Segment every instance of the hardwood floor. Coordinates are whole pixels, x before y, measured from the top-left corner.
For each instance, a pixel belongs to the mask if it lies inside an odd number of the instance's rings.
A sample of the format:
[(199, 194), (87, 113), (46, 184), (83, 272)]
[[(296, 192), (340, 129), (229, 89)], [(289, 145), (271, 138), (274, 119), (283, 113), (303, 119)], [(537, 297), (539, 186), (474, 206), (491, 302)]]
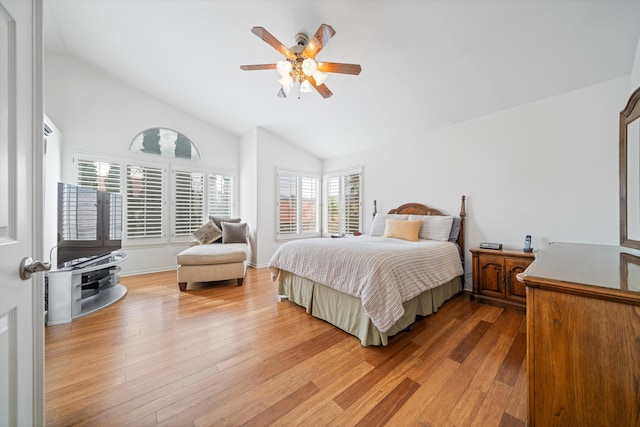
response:
[(387, 347), (361, 347), (359, 340), (320, 320), (307, 315), (304, 309), (286, 300), (278, 303), (276, 288), (266, 269), (250, 269), (241, 288), (233, 282), (205, 285), (180, 293), (174, 272), (125, 277), (122, 281), (130, 292), (116, 304), (68, 324), (46, 327), (46, 421), (49, 426), (85, 425), (89, 426), (162, 425), (170, 426), (243, 425), (325, 425), (515, 426), (524, 426), (526, 411), (525, 319), (523, 314), (469, 301), (468, 295), (461, 294), (445, 304), (438, 312), (417, 322), (410, 330), (393, 337)]

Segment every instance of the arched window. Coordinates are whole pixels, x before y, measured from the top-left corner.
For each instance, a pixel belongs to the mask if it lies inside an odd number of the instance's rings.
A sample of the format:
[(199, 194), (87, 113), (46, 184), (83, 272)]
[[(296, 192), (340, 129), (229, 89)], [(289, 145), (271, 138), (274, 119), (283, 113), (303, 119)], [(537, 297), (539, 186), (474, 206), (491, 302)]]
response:
[(129, 149), (133, 152), (146, 153), (160, 155), (164, 157), (187, 159), (200, 162), (201, 158), (199, 151), (193, 142), (182, 133), (166, 128), (150, 128), (139, 133), (132, 141)]

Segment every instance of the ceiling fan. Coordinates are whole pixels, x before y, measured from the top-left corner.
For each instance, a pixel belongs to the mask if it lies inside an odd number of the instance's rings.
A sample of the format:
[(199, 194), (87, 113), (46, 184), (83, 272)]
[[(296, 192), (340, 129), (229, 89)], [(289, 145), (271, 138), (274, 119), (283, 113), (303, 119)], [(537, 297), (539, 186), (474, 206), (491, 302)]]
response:
[(285, 59), (272, 64), (243, 65), (239, 68), (246, 71), (276, 69), (281, 77), (278, 81), (281, 87), (277, 95), (284, 98), (288, 95), (295, 84), (299, 83), (299, 92), (306, 93), (312, 91), (312, 87), (316, 89), (319, 94), (325, 98), (331, 97), (332, 93), (324, 83), (327, 77), (327, 73), (336, 73), (358, 75), (361, 71), (361, 66), (357, 64), (350, 64), (314, 61), (316, 56), (336, 33), (330, 25), (321, 24), (310, 42), (307, 35), (299, 32), (296, 36), (297, 44), (289, 49), (264, 28), (259, 26), (251, 28), (251, 32), (260, 38), (283, 55)]

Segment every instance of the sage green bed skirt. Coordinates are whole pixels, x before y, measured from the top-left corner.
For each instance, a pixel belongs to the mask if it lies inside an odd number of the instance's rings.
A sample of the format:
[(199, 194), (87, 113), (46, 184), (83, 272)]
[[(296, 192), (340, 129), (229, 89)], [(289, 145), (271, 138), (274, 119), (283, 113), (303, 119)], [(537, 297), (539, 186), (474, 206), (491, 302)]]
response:
[(418, 315), (426, 316), (435, 312), (448, 300), (462, 290), (462, 281), (460, 276), (434, 289), (427, 291), (403, 304), (405, 313), (388, 332), (383, 333), (376, 328), (365, 312), (360, 299), (354, 297), (286, 271), (280, 271), (278, 282), (278, 292), (280, 296), (285, 296), (291, 301), (305, 308), (308, 313), (317, 318), (324, 320), (349, 333), (359, 338), (362, 346), (377, 345), (388, 345), (388, 338), (412, 325)]

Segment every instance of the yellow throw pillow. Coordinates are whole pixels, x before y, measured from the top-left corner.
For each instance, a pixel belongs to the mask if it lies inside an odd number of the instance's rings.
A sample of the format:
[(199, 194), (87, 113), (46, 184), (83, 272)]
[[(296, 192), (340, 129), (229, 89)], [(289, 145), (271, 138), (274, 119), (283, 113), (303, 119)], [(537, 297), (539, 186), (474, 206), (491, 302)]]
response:
[(385, 224), (385, 229), (383, 237), (388, 238), (397, 238), (412, 241), (418, 241), (418, 237), (422, 221), (418, 220), (400, 220), (388, 218)]

